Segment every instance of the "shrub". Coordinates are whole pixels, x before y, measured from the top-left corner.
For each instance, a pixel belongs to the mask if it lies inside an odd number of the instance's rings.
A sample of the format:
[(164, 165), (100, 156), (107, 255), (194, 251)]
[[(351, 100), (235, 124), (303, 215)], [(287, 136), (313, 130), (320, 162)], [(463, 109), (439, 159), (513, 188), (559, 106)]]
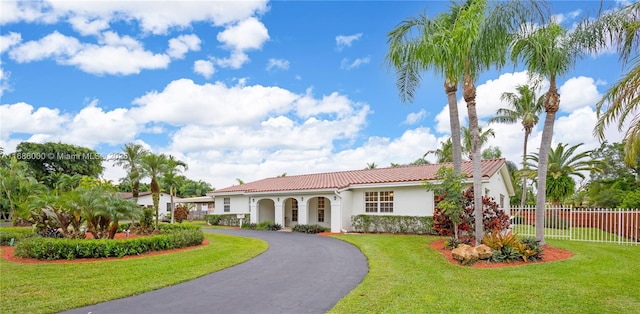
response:
[(454, 237), (450, 237), (445, 243), (445, 249), (452, 250), (455, 248), (457, 248), (460, 244), (464, 244), (471, 245), (472, 239), (469, 237), (461, 237), (457, 239)]
[(244, 223), (241, 228), (243, 229), (250, 230), (257, 230), (257, 224), (255, 223)]
[(263, 221), (265, 222), (258, 223), (256, 227), (257, 230), (260, 230), (277, 231), (283, 228), (282, 227), (280, 224), (275, 223), (271, 221)]
[(397, 233), (420, 234), (435, 234), (433, 230), (433, 217), (415, 216), (402, 216), (380, 215), (353, 215), (351, 219), (353, 227), (356, 232), (363, 232), (367, 233), (371, 232), (376, 233), (380, 232), (385, 233)]
[(20, 242), (16, 247), (15, 254), (21, 257), (27, 257), (45, 260), (88, 258), (120, 257), (128, 255), (136, 255), (152, 251), (159, 251), (187, 247), (201, 244), (204, 238), (202, 231), (198, 227), (190, 226), (159, 225), (160, 233), (153, 236), (130, 239), (59, 239), (36, 237), (30, 238)]
[(328, 231), (326, 230), (328, 229), (323, 226), (317, 224), (311, 225), (299, 224), (292, 227), (292, 231), (294, 232), (298, 232), (310, 234), (315, 234)]
[(526, 262), (539, 260), (542, 256), (542, 248), (539, 243), (539, 242), (532, 238), (525, 238), (521, 240), (517, 238), (515, 234), (509, 233), (504, 234), (499, 232), (492, 233), (487, 233), (482, 242), (494, 250), (491, 261), (496, 262), (509, 262), (521, 259)]
[(174, 218), (176, 222), (180, 223), (188, 217), (189, 213), (189, 211), (187, 207), (183, 205), (179, 205), (175, 207), (174, 213), (175, 217)]
[(9, 246), (11, 243), (11, 239), (13, 239), (15, 245), (22, 240), (35, 235), (34, 231), (30, 228), (11, 228), (11, 230), (4, 229), (0, 231), (0, 246)]

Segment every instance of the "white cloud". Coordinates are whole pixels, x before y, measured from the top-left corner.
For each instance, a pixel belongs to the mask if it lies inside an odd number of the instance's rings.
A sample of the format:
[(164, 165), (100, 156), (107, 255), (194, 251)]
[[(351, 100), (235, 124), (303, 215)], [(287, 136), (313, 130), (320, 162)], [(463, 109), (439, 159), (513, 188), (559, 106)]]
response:
[(348, 70), (356, 69), (357, 68), (364, 64), (368, 64), (371, 60), (370, 57), (366, 57), (362, 58), (356, 58), (353, 62), (348, 58), (344, 58), (341, 63), (341, 69)]
[(559, 89), (560, 99), (560, 110), (567, 112), (571, 112), (579, 108), (587, 106), (594, 107), (597, 102), (601, 99), (602, 95), (598, 92), (596, 84), (593, 78), (589, 77), (580, 76), (568, 79)]
[(1, 66), (1, 62), (0, 64), (0, 98), (4, 93), (5, 91), (10, 90), (10, 86), (8, 82), (9, 80), (10, 74), (9, 72), (5, 72), (3, 68)]
[(354, 41), (360, 39), (363, 34), (361, 33), (356, 33), (358, 34), (350, 35), (340, 35), (336, 36), (335, 40), (336, 40), (337, 49), (341, 50), (345, 47), (350, 47)]
[(22, 38), (20, 33), (10, 32), (6, 35), (4, 35), (0, 36), (0, 54), (4, 53), (6, 51), (11, 47), (17, 44), (22, 41)]
[(207, 79), (211, 78), (215, 72), (215, 68), (214, 67), (213, 62), (212, 62), (208, 60), (195, 60), (193, 68), (194, 72), (201, 75)]
[(142, 44), (129, 36), (121, 36), (112, 32), (106, 32), (100, 40), (103, 45), (87, 44), (80, 43), (76, 38), (63, 35), (56, 31), (37, 41), (30, 41), (16, 47), (9, 52), (10, 57), (20, 63), (36, 61), (48, 58), (54, 58), (58, 64), (73, 65), (88, 73), (97, 74), (117, 74), (126, 75), (139, 73), (143, 69), (155, 69), (166, 68), (171, 61), (168, 55), (156, 54), (143, 49)]
[(116, 21), (137, 21), (142, 32), (157, 34), (166, 34), (170, 28), (184, 29), (189, 27), (196, 22), (210, 22), (217, 27), (243, 20), (257, 14), (262, 14), (268, 10), (267, 1), (258, 0), (256, 1), (189, 1), (175, 5), (159, 5), (151, 1), (15, 1), (0, 1), (0, 8), (3, 13), (0, 17), (0, 24), (16, 23), (21, 21), (49, 24), (62, 20), (69, 22), (74, 29), (82, 34), (94, 34), (98, 31), (106, 29), (104, 24)]
[(283, 70), (288, 70), (289, 68), (289, 61), (284, 59), (278, 59), (270, 58), (268, 61), (266, 68), (268, 71), (275, 67), (275, 68)]
[(33, 134), (42, 133), (57, 133), (61, 131), (63, 124), (69, 120), (69, 116), (62, 115), (58, 109), (52, 109), (44, 107), (36, 109), (32, 106), (23, 102), (13, 104), (4, 104), (0, 106), (0, 117), (2, 117), (2, 122), (0, 126), (0, 133), (3, 138), (7, 138), (13, 133), (29, 133)]
[(403, 123), (405, 124), (412, 125), (422, 121), (427, 114), (426, 110), (422, 109), (420, 111), (416, 112), (409, 113)]
[(186, 53), (190, 51), (199, 51), (201, 42), (200, 38), (194, 34), (188, 35), (181, 35), (176, 38), (169, 39), (169, 46), (167, 50), (167, 54), (171, 57), (177, 59), (183, 59)]
[(580, 15), (582, 11), (579, 9), (566, 13), (563, 13), (552, 15), (551, 18), (554, 21), (559, 24), (561, 24), (565, 21), (569, 21), (573, 20)]
[(268, 31), (264, 25), (257, 19), (252, 17), (244, 20), (235, 25), (228, 27), (217, 35), (217, 39), (230, 49), (235, 50), (241, 50), (241, 51), (253, 49), (261, 49), (263, 43), (269, 39)]
[(141, 122), (160, 121), (175, 125), (181, 125), (193, 123), (204, 125), (228, 126), (233, 125), (245, 125), (255, 123), (265, 116), (272, 114), (279, 114), (290, 110), (294, 102), (299, 96), (279, 87), (251, 86), (240, 85), (229, 87), (221, 83), (199, 85), (188, 79), (181, 79), (169, 83), (162, 92), (153, 91), (132, 101), (138, 106), (131, 109), (131, 113)]
[(127, 109), (119, 108), (106, 112), (101, 108), (97, 106), (98, 102), (94, 101), (79, 112), (67, 126), (68, 131), (64, 135), (65, 141), (79, 145), (93, 147), (101, 143), (116, 144), (129, 142), (133, 140), (138, 133), (138, 129), (136, 123), (131, 117)]

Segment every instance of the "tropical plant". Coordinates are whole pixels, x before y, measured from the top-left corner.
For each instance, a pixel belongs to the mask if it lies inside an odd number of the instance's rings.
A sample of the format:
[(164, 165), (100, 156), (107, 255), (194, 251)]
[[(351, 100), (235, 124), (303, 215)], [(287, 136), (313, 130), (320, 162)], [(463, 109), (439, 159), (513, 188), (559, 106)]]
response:
[[(434, 154), (436, 158), (436, 162), (438, 163), (453, 162), (453, 146), (451, 138), (449, 138), (445, 141), (440, 141), (440, 148), (433, 150), (427, 151), (423, 156), (423, 158), (430, 154)], [(454, 170), (455, 172), (455, 167)]]
[(176, 174), (180, 171), (179, 166), (183, 170), (187, 170), (188, 168), (187, 164), (183, 162), (178, 160), (173, 156), (169, 155), (167, 159), (166, 171), (162, 174), (162, 182), (165, 187), (169, 190), (171, 201), (171, 224), (176, 220), (173, 213), (174, 207), (174, 197), (177, 190), (181, 185), (185, 178), (184, 176), (179, 176)]
[(195, 181), (188, 179), (186, 179), (179, 189), (180, 195), (184, 197), (205, 196), (207, 192), (214, 190), (214, 189), (210, 184), (206, 182), (201, 180)]
[(440, 184), (436, 184), (426, 181), (422, 185), (429, 191), (433, 191), (434, 198), (438, 199), (436, 207), (449, 217), (453, 225), (454, 238), (459, 240), (458, 231), (458, 225), (463, 222), (464, 206), (464, 199), (462, 194), (464, 181), (467, 177), (464, 175), (454, 173), (456, 172), (451, 168), (443, 166), (438, 169), (435, 175), (436, 179), (441, 181)]
[(628, 163), (634, 166), (637, 162), (637, 157), (640, 153), (640, 56), (637, 51), (640, 44), (640, 2), (633, 2), (619, 9), (604, 13), (594, 20), (584, 20), (576, 29), (577, 37), (592, 53), (596, 53), (600, 50), (609, 50), (613, 44), (619, 55), (623, 68), (631, 64), (627, 72), (623, 74), (621, 78), (609, 88), (597, 104), (598, 120), (594, 129), (594, 135), (605, 141), (604, 129), (611, 124), (617, 121), (617, 127), (620, 132), (627, 128), (624, 138), (625, 148), (625, 158)]
[(159, 218), (159, 209), (160, 187), (158, 181), (161, 176), (168, 170), (168, 157), (164, 154), (145, 153), (141, 159), (141, 172), (143, 177), (147, 177), (151, 179), (151, 189), (153, 205), (155, 212), (155, 229), (158, 230)]
[[(528, 85), (518, 85), (516, 88), (516, 93), (510, 92), (501, 93), (501, 101), (505, 101), (509, 104), (511, 108), (503, 108), (497, 109), (496, 116), (488, 120), (489, 123), (499, 122), (497, 123), (513, 124), (520, 121), (524, 130), (523, 153), (523, 170), (526, 170), (526, 161), (528, 140), (534, 128), (538, 122), (543, 109), (544, 95), (536, 97), (536, 92), (538, 85), (536, 81), (532, 86)], [(522, 175), (522, 190), (520, 207), (523, 208), (526, 202), (527, 190), (527, 177)]]
[(371, 162), (373, 163), (367, 163), (367, 167), (364, 169), (373, 169), (377, 168), (377, 164), (376, 166), (375, 162)]
[(123, 167), (128, 173), (125, 181), (131, 185), (131, 190), (134, 202), (137, 202), (138, 196), (139, 198), (141, 173), (140, 172), (142, 156), (148, 152), (141, 144), (131, 143), (127, 143), (122, 149), (121, 153), (113, 155), (110, 160), (114, 162), (114, 165)]
[[(511, 56), (513, 63), (521, 62), (525, 64), (531, 76), (546, 77), (549, 81), (549, 87), (544, 98), (545, 117), (539, 153), (539, 166), (537, 170), (537, 180), (536, 221), (544, 221), (544, 210), (545, 212), (547, 174), (551, 145), (556, 114), (560, 107), (560, 97), (557, 86), (557, 78), (567, 73), (573, 66), (578, 58), (582, 58), (585, 53), (583, 46), (576, 39), (575, 33), (571, 33), (555, 22), (537, 27), (533, 27), (529, 25), (523, 26), (515, 36), (512, 46)], [(536, 240), (544, 245), (544, 225), (540, 223), (535, 227)]]
[[(576, 183), (573, 177), (578, 177), (584, 180), (586, 175), (589, 171), (596, 172), (601, 171), (599, 167), (601, 161), (594, 160), (590, 157), (593, 151), (585, 151), (578, 153), (575, 151), (584, 144), (581, 143), (576, 145), (570, 146), (560, 143), (555, 149), (551, 149), (548, 155), (547, 171), (546, 178), (546, 193), (555, 205), (559, 205), (565, 198), (569, 196), (575, 191)], [(539, 153), (534, 153), (527, 156), (527, 166), (535, 170), (541, 166)]]
[(11, 218), (13, 225), (17, 225), (19, 216), (28, 216), (27, 211), (25, 206), (30, 195), (36, 195), (38, 191), (47, 190), (44, 186), (38, 183), (31, 173), (29, 166), (15, 157), (9, 157), (3, 160), (3, 163), (0, 167), (0, 206), (7, 211)]
[[(468, 160), (472, 160), (472, 150), (473, 152), (472, 146), (471, 133), (469, 129), (470, 128), (462, 127), (462, 148), (463, 154)], [(495, 137), (495, 133), (493, 129), (489, 128), (483, 132), (481, 127), (478, 127), (479, 139), (479, 149), (487, 143), (490, 137)]]

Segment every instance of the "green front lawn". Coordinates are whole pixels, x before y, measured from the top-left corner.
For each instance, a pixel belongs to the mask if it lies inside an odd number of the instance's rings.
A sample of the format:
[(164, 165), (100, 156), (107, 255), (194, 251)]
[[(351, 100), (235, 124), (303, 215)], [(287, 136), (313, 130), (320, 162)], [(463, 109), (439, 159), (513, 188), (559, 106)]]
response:
[(68, 264), (22, 264), (8, 262), (0, 259), (0, 313), (48, 313), (61, 311), (142, 293), (193, 279), (243, 262), (265, 251), (269, 245), (265, 242), (257, 239), (215, 234), (204, 234), (211, 244), (199, 248), (171, 254), (130, 259)]
[(477, 269), (451, 264), (437, 251), (429, 247), (429, 243), (440, 238), (421, 236), (358, 235), (338, 235), (334, 237), (357, 245), (368, 258), (370, 269), (363, 282), (336, 305), (329, 313), (635, 313), (640, 307), (640, 247), (611, 244), (548, 240), (550, 245), (572, 251), (575, 255), (568, 260), (495, 269)]

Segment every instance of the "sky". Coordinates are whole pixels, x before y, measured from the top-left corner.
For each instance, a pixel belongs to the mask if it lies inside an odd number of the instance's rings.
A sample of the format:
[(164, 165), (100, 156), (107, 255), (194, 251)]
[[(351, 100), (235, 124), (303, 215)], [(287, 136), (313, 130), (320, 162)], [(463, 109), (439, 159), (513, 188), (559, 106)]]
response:
[[(396, 73), (386, 66), (387, 34), (403, 20), (423, 13), (431, 17), (449, 8), (449, 1), (42, 1), (1, 1), (0, 8), (0, 145), (6, 153), (14, 152), (19, 142), (60, 142), (88, 147), (107, 157), (120, 151), (124, 145), (135, 141), (155, 153), (171, 154), (188, 164), (187, 177), (208, 182), (218, 188), (274, 176), (361, 169), (371, 162), (381, 167), (415, 161), (450, 136), (447, 102), (442, 78), (431, 72), (424, 72), (413, 103), (402, 103), (396, 84)], [(595, 104), (624, 71), (615, 53), (605, 52), (579, 60), (568, 74), (558, 78), (561, 102), (555, 125), (553, 143), (582, 144), (584, 149), (594, 149), (601, 143), (591, 135), (597, 118)], [(503, 92), (514, 92), (517, 85), (528, 84), (528, 74), (522, 67), (508, 65), (502, 69), (487, 71), (477, 81), (477, 108), (481, 126), (494, 129), (495, 136), (486, 144), (499, 147), (503, 157), (518, 164), (522, 157), (523, 130), (521, 125), (486, 124), (499, 108), (509, 107), (499, 99)], [(593, 16), (599, 8), (600, 1), (551, 1), (552, 16), (569, 30), (584, 16)], [(126, 171), (105, 161), (103, 178), (117, 183)], [(542, 118), (530, 138), (528, 150), (535, 153), (540, 145)], [(621, 142), (622, 134), (612, 127), (605, 131), (608, 142)], [(458, 91), (461, 125), (468, 125), (464, 100)], [(624, 1), (608, 1), (602, 5), (611, 9), (624, 5)], [(426, 160), (436, 161), (430, 154)]]

